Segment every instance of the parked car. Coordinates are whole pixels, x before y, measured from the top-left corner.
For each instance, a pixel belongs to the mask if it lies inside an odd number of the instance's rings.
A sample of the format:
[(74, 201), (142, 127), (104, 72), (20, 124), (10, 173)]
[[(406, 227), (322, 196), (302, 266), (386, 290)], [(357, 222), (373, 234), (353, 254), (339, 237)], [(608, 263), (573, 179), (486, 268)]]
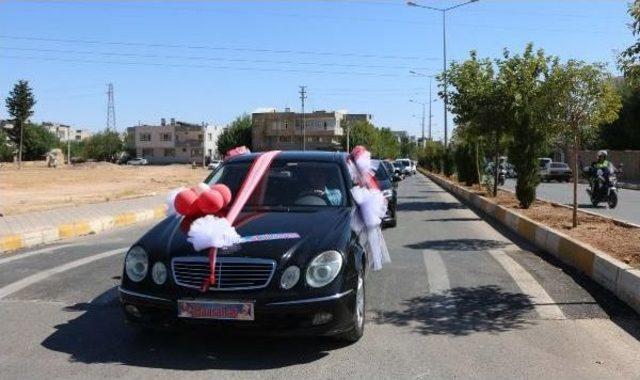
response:
[(382, 160), (382, 164), (384, 165), (387, 170), (387, 172), (391, 174), (393, 179), (394, 185), (394, 187), (397, 187), (397, 182), (401, 181), (402, 179), (400, 175), (396, 172), (396, 168), (394, 167), (393, 163), (387, 160)]
[(394, 170), (394, 174), (398, 176), (401, 179), (399, 180), (403, 180), (405, 176), (404, 170), (404, 166), (401, 162), (397, 161), (394, 161), (393, 164)]
[(127, 161), (127, 165), (147, 165), (148, 163), (147, 159), (138, 157), (139, 158), (134, 158), (130, 160)]
[(380, 189), (387, 200), (388, 203), (387, 212), (383, 221), (383, 227), (395, 227), (397, 224), (396, 207), (397, 209), (397, 190), (396, 179), (394, 179), (394, 174), (389, 172), (383, 161), (379, 160), (371, 160), (372, 169), (375, 170), (375, 177), (380, 187)]
[(560, 182), (569, 182), (571, 179), (573, 174), (568, 164), (560, 162), (552, 162), (547, 165), (541, 177), (541, 181), (545, 181), (548, 182), (552, 180), (556, 180)]
[[(208, 250), (196, 251), (187, 240), (188, 222), (179, 216), (169, 216), (140, 238), (127, 252), (119, 292), (125, 319), (134, 325), (153, 326), (203, 324), (213, 328), (222, 328), (227, 332), (252, 330), (270, 334), (293, 335), (330, 335), (353, 343), (362, 337), (365, 325), (365, 278), (368, 266), (367, 256), (357, 236), (352, 232), (351, 221), (356, 206), (349, 190), (352, 186), (345, 153), (329, 152), (280, 152), (272, 163), (266, 176), (254, 193), (239, 216), (236, 228), (241, 237), (259, 237), (228, 249), (219, 249), (216, 265), (217, 281), (203, 294), (201, 286), (210, 273)], [(225, 184), (233, 195), (237, 193), (246, 174), (256, 158), (257, 154), (244, 154), (228, 159), (204, 181), (209, 184)], [(280, 239), (259, 239), (278, 233), (294, 236)]]
[(406, 176), (410, 176), (413, 174), (412, 165), (412, 161), (409, 159), (399, 159), (395, 161), (398, 162), (402, 165), (402, 173)]
[(214, 170), (220, 166), (222, 162), (221, 160), (213, 160), (207, 165), (208, 169), (213, 170)]

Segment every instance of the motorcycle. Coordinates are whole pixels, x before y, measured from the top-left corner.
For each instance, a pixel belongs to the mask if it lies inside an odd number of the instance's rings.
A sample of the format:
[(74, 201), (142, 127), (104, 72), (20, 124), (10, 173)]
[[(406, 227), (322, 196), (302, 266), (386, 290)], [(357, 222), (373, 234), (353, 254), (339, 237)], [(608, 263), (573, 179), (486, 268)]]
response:
[(583, 167), (583, 173), (589, 182), (589, 188), (586, 190), (590, 197), (591, 202), (594, 207), (597, 207), (599, 203), (606, 202), (611, 209), (617, 207), (618, 199), (617, 177), (614, 170), (603, 169), (592, 166)]
[(498, 185), (500, 186), (504, 186), (506, 180), (507, 174), (507, 170), (503, 168), (501, 168), (498, 173)]

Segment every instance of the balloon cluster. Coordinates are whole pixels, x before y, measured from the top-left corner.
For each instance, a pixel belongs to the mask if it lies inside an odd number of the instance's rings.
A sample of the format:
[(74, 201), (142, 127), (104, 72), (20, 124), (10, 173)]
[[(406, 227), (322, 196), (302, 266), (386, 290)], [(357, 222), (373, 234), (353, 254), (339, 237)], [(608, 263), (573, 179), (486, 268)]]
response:
[(173, 206), (176, 212), (190, 218), (196, 218), (207, 215), (216, 215), (226, 208), (231, 202), (232, 195), (230, 190), (226, 185), (220, 184), (216, 184), (209, 186), (202, 182), (193, 188), (181, 189), (176, 193), (173, 202), (169, 206)]

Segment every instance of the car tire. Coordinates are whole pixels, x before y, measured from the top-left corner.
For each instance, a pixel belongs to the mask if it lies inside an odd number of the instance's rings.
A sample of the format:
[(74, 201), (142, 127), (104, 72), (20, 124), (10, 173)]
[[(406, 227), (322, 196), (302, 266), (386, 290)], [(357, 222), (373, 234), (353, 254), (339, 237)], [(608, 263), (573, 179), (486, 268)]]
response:
[(348, 343), (354, 343), (361, 339), (364, 333), (365, 323), (365, 314), (366, 306), (364, 268), (358, 273), (356, 292), (354, 299), (354, 320), (353, 322), (354, 326), (349, 330), (337, 336), (338, 340)]

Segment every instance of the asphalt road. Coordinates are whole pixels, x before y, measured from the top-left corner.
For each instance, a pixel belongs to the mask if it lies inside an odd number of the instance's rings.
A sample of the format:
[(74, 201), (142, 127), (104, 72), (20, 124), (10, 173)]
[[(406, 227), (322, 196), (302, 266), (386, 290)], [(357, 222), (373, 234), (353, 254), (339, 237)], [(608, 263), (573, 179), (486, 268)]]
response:
[(415, 176), (400, 184), (399, 227), (385, 231), (393, 263), (367, 278), (367, 326), (362, 341), (346, 346), (325, 338), (273, 339), (258, 337), (221, 337), (204, 333), (142, 333), (131, 329), (122, 322), (116, 292), (124, 256), (118, 250), (131, 244), (149, 225), (127, 228), (27, 251), (14, 259), (0, 257), (0, 379), (46, 378), (75, 379), (103, 378), (210, 379), (260, 378), (279, 379), (421, 379), (425, 378), (546, 379), (640, 379), (640, 318), (605, 291), (524, 246), (490, 225), (424, 177)]
[[(601, 203), (597, 208), (593, 206), (586, 191), (589, 185), (583, 184), (578, 184), (578, 207), (593, 212), (623, 220), (640, 225), (640, 190), (619, 189), (619, 203), (615, 209), (609, 209), (605, 203)], [(551, 182), (549, 183), (541, 183), (537, 188), (537, 195), (539, 198), (569, 205), (573, 205), (573, 183), (565, 183)], [(504, 188), (515, 191), (516, 180), (510, 179), (506, 181)]]

